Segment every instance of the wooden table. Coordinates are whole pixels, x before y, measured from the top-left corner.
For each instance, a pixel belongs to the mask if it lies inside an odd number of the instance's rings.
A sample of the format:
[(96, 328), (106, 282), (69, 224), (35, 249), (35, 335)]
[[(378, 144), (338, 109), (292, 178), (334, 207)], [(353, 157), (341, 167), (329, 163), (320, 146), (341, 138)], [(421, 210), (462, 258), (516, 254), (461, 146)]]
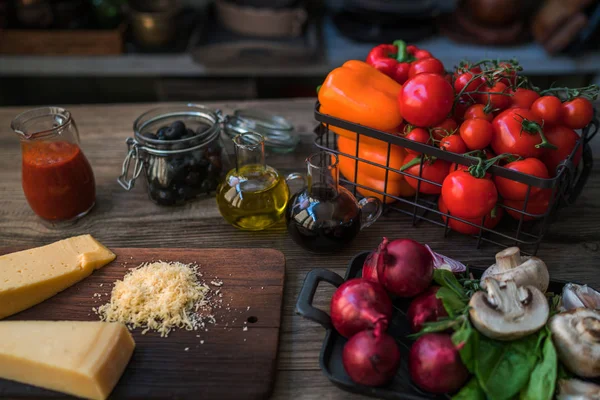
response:
[[(157, 206), (148, 200), (144, 185), (140, 184), (131, 192), (124, 191), (116, 182), (126, 151), (125, 138), (132, 135), (132, 125), (135, 118), (156, 104), (137, 105), (69, 106), (79, 127), (83, 148), (95, 170), (98, 196), (97, 206), (90, 215), (66, 231), (46, 229), (26, 204), (20, 184), (20, 155), (17, 137), (10, 130), (10, 120), (23, 109), (0, 107), (0, 246), (36, 246), (76, 234), (91, 233), (109, 247), (271, 247), (281, 250), (287, 258), (285, 288), (278, 371), (273, 399), (352, 399), (361, 397), (348, 394), (332, 385), (320, 372), (318, 361), (324, 331), (321, 327), (294, 314), (295, 302), (306, 273), (316, 267), (329, 268), (342, 275), (350, 258), (358, 252), (375, 248), (383, 237), (409, 237), (429, 244), (434, 250), (467, 263), (483, 266), (490, 265), (497, 248), (490, 246), (476, 249), (472, 238), (456, 235), (444, 240), (442, 229), (431, 224), (421, 224), (415, 228), (408, 217), (394, 213), (387, 215), (360, 234), (351, 247), (339, 254), (323, 256), (309, 254), (294, 244), (283, 226), (257, 233), (242, 232), (231, 227), (220, 216), (213, 198), (200, 200), (182, 207), (166, 208)], [(561, 211), (559, 221), (552, 226), (539, 253), (549, 266), (552, 278), (576, 280), (600, 288), (600, 174), (593, 174), (575, 206)], [(230, 113), (235, 108), (253, 106), (281, 114), (293, 121), (302, 138), (300, 147), (290, 155), (268, 155), (267, 162), (284, 173), (304, 170), (304, 159), (314, 148), (312, 130), (316, 124), (313, 117), (314, 99), (249, 103), (217, 103), (208, 105)], [(333, 289), (324, 285), (318, 292), (315, 301), (318, 306), (326, 309)]]

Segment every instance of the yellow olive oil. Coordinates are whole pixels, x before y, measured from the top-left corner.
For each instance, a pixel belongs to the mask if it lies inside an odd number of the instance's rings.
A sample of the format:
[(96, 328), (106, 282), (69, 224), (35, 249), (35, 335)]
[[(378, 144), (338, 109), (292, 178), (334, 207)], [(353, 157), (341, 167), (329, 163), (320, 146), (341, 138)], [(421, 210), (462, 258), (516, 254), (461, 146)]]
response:
[(217, 190), (217, 202), (220, 212), (224, 219), (234, 226), (244, 230), (262, 230), (279, 222), (284, 215), (290, 196), (289, 190), (285, 180), (275, 169), (264, 165), (246, 165), (238, 169), (234, 168), (229, 172)]

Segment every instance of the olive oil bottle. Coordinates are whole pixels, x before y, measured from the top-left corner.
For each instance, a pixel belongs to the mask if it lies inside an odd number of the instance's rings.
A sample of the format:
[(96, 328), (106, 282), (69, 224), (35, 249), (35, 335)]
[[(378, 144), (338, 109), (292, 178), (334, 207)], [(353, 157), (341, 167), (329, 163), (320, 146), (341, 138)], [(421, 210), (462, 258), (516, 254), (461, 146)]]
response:
[(265, 164), (264, 143), (264, 138), (256, 133), (249, 132), (238, 135), (233, 139), (235, 146), (236, 166), (226, 176), (223, 182), (218, 186), (216, 198), (220, 213), (227, 222), (240, 229), (256, 231), (265, 229), (279, 222), (284, 214), (290, 197), (290, 193), (285, 178), (280, 175), (277, 170)]

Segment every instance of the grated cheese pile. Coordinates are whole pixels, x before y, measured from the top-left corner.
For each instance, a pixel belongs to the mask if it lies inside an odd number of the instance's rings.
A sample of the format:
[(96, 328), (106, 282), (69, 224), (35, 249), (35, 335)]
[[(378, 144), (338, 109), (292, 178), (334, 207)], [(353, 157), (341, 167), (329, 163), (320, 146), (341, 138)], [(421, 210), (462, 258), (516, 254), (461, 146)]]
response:
[[(145, 263), (127, 273), (123, 279), (116, 282), (112, 290), (110, 302), (94, 310), (103, 321), (125, 323), (130, 329), (143, 328), (142, 335), (153, 329), (165, 337), (175, 328), (183, 328), (187, 330), (196, 330), (200, 327), (204, 327), (201, 316), (196, 312), (201, 308), (205, 308), (208, 304), (206, 296), (210, 289), (207, 285), (198, 281), (197, 272), (197, 266), (190, 264), (184, 264), (177, 262), (168, 263), (160, 261), (152, 263)], [(214, 316), (206, 315), (214, 324)]]

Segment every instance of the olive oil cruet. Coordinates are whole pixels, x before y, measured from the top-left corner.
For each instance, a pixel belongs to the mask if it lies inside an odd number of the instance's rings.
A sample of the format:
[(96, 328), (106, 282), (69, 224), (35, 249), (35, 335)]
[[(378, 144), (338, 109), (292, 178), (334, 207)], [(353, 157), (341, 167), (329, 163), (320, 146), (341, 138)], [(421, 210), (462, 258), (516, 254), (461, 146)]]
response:
[(368, 227), (382, 214), (382, 204), (377, 198), (371, 197), (364, 198), (359, 201), (346, 189), (339, 184), (338, 156), (332, 152), (322, 151), (309, 156), (306, 160), (307, 168), (307, 187), (293, 196), (286, 212), (286, 220), (288, 231), (295, 242), (307, 250), (320, 253), (340, 250), (353, 240), (361, 229)]
[[(219, 210), (224, 219), (235, 227), (245, 230), (257, 231), (265, 229), (279, 222), (284, 214), (290, 197), (290, 193), (285, 178), (276, 170), (265, 163), (264, 137), (253, 131), (239, 134), (233, 138), (235, 154), (235, 168), (229, 171), (224, 180), (218, 187), (216, 197)], [(286, 179), (290, 180), (298, 178), (303, 179), (301, 175), (292, 174)]]

